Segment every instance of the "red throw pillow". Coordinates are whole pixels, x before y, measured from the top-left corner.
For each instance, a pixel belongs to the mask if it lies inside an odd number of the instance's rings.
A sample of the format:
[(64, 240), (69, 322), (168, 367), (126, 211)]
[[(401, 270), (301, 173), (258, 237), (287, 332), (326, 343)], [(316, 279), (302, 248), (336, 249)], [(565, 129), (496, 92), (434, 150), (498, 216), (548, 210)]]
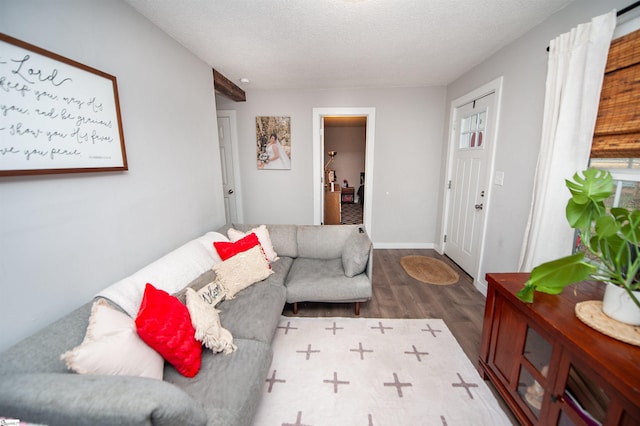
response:
[(237, 254), (248, 250), (259, 244), (259, 239), (255, 233), (251, 233), (236, 242), (212, 242), (219, 255), (223, 261)]
[(160, 354), (165, 360), (175, 367), (178, 372), (187, 377), (194, 377), (200, 370), (202, 346), (195, 338), (195, 333), (187, 307), (175, 297), (162, 290), (157, 289), (147, 282), (139, 311), (135, 321), (137, 332), (141, 339)]

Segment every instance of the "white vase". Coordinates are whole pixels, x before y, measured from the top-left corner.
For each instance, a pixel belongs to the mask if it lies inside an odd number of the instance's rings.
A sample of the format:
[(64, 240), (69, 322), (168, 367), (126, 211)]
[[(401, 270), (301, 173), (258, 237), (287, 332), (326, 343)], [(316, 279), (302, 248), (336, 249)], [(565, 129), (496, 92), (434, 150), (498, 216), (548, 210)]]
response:
[[(632, 325), (640, 325), (640, 308), (634, 302), (624, 288), (610, 283), (606, 283), (602, 309), (606, 315), (618, 321)], [(633, 292), (636, 298), (640, 300), (640, 290)]]

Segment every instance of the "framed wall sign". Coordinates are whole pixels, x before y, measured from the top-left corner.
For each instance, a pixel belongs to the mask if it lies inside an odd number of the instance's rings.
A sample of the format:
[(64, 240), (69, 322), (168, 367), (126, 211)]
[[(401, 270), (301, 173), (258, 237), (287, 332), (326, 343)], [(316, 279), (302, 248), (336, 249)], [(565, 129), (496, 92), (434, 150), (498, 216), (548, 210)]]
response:
[(128, 170), (121, 119), (116, 77), (11, 37), (0, 33), (0, 176), (110, 171)]

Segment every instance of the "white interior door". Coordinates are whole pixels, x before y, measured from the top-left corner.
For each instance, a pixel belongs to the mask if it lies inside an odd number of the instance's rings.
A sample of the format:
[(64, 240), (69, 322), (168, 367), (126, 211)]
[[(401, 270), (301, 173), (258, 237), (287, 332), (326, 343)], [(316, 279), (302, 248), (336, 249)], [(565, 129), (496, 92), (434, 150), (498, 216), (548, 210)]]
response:
[(493, 143), (492, 131), (495, 120), (495, 94), (493, 93), (456, 108), (454, 115), (453, 144), (449, 185), (449, 206), (446, 232), (445, 253), (469, 274), (475, 278), (479, 263), (484, 222), (488, 199), (490, 151), (489, 144)]
[(235, 157), (235, 127), (234, 116), (223, 111), (219, 111), (217, 119), (220, 155), (222, 174), (224, 202), (225, 209), (226, 223), (237, 223), (242, 222), (241, 211), (239, 207), (239, 186), (237, 176)]

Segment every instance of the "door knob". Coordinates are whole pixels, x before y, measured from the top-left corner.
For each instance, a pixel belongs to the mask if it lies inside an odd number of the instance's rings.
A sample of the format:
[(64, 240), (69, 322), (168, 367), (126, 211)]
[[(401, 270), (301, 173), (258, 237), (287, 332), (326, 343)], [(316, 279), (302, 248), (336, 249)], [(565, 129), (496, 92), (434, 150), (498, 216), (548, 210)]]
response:
[(476, 210), (482, 210), (483, 208), (483, 204), (476, 204), (475, 207)]
[(228, 192), (228, 194), (233, 194), (234, 193), (233, 189), (229, 189)]

